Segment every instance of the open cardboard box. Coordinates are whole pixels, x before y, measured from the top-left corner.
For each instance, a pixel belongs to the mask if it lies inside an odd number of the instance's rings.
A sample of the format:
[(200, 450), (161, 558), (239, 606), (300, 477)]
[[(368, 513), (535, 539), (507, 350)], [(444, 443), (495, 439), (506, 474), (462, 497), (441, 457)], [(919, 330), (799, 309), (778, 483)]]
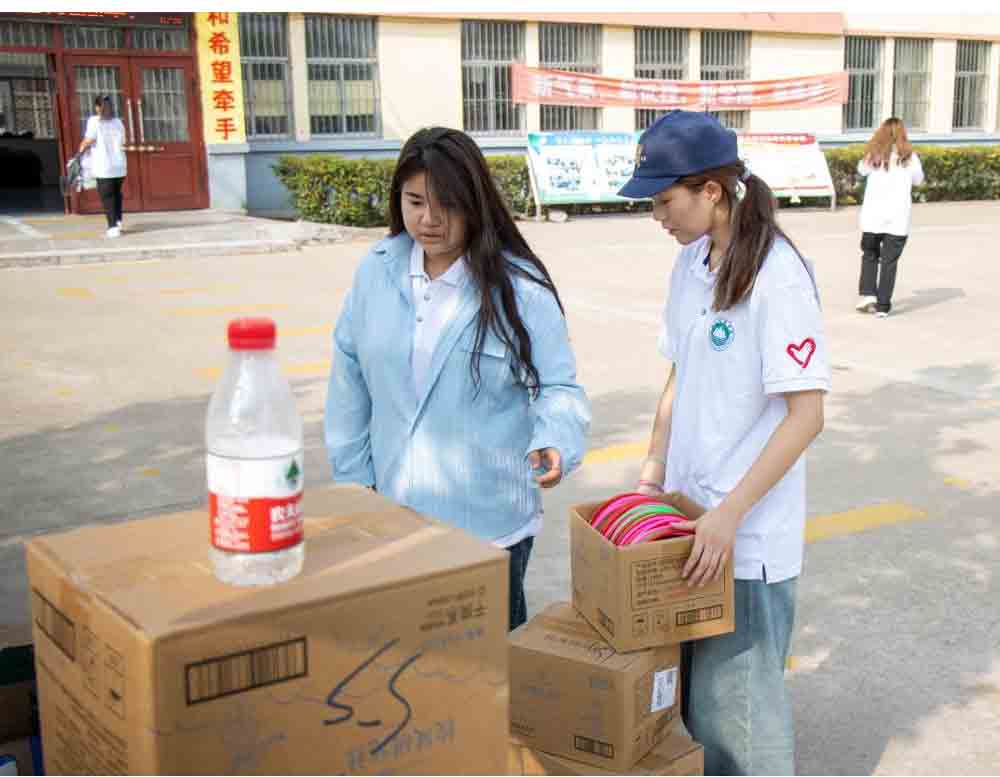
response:
[[(588, 523), (603, 501), (574, 505), (570, 511), (572, 599), (574, 606), (617, 651), (631, 651), (725, 634), (734, 630), (734, 592), (732, 563), (728, 563), (720, 579), (692, 589), (680, 575), (694, 545), (694, 537), (686, 536), (628, 546), (614, 546)], [(674, 492), (661, 496), (660, 501), (672, 505), (690, 518), (701, 517), (705, 509), (682, 493)]]

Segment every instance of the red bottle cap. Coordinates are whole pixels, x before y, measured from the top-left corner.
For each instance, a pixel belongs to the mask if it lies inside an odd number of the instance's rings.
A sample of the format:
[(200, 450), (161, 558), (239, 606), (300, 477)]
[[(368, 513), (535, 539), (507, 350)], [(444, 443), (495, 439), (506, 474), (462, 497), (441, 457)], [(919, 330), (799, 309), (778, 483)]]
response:
[(276, 327), (274, 321), (268, 318), (240, 318), (230, 322), (228, 326), (228, 342), (231, 350), (268, 350), (275, 348), (276, 338)]

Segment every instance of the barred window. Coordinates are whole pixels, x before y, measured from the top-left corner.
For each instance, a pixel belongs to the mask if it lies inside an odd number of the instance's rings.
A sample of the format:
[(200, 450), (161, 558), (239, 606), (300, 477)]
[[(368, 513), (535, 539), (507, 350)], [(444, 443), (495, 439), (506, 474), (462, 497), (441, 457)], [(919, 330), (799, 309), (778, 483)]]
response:
[(189, 47), (189, 30), (182, 28), (150, 28), (136, 27), (132, 33), (132, 48), (143, 50), (174, 51), (186, 51)]
[(53, 121), (54, 108), (52, 84), (49, 77), (46, 55), (42, 53), (14, 52), (0, 52), (0, 132), (11, 132), (16, 134), (29, 133), (36, 139), (55, 139)]
[(379, 131), (377, 45), (376, 22), (373, 18), (310, 14), (305, 19), (309, 106), (311, 132), (316, 135), (377, 135)]
[(463, 21), (461, 37), (462, 56), (463, 120), (465, 130), (471, 133), (504, 134), (519, 134), (525, 131), (525, 106), (512, 102), (511, 64), (525, 62), (525, 24), (518, 22)]
[(931, 60), (932, 41), (928, 39), (912, 39), (900, 38), (895, 41), (893, 88), (893, 115), (901, 119), (908, 129), (926, 129), (930, 100)]
[(958, 40), (957, 44), (953, 122), (953, 129), (984, 129), (989, 75), (988, 70), (990, 43), (985, 41)]
[(238, 17), (246, 132), (248, 137), (267, 138), (285, 138), (290, 136), (292, 110), (288, 45), (287, 16), (283, 13), (240, 13)]
[[(689, 40), (689, 31), (681, 29), (637, 27), (634, 31), (635, 41), (635, 77), (642, 79), (667, 80), (684, 80), (687, 68)], [(635, 109), (636, 130), (644, 130), (667, 111), (663, 109)]]
[(29, 22), (0, 21), (0, 46), (35, 47), (51, 47), (52, 43), (51, 25)]
[[(749, 64), (750, 34), (742, 31), (702, 30), (701, 47), (700, 79), (706, 81), (745, 80), (749, 78)], [(749, 112), (745, 110), (727, 110), (710, 112), (725, 126), (735, 130), (747, 129)]]
[[(560, 23), (539, 23), (540, 68), (597, 74), (601, 72), (601, 39), (602, 29), (600, 25)], [(542, 131), (592, 130), (600, 129), (601, 116), (600, 109), (580, 106), (543, 105), (540, 112), (541, 126)]]
[(849, 81), (848, 99), (843, 108), (843, 126), (846, 131), (872, 129), (880, 122), (882, 95), (881, 89), (882, 77), (883, 39), (857, 36), (848, 36), (845, 40), (845, 69), (848, 73)]
[(68, 48), (91, 49), (120, 49), (124, 47), (124, 32), (123, 28), (79, 26), (67, 24), (63, 26), (64, 45)]

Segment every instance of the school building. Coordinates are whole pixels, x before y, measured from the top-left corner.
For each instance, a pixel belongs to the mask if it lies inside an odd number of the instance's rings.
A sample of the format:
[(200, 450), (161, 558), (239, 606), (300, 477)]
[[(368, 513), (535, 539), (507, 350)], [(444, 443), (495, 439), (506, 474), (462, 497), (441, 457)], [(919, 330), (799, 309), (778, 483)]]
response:
[[(94, 97), (110, 93), (128, 134), (129, 173), (125, 190), (127, 211), (196, 208), (246, 209), (260, 213), (288, 212), (287, 195), (270, 168), (282, 154), (335, 153), (350, 156), (394, 156), (410, 133), (431, 123), (459, 127), (474, 135), (487, 153), (521, 153), (528, 132), (588, 129), (631, 131), (646, 127), (661, 111), (627, 107), (586, 107), (512, 102), (510, 64), (623, 78), (705, 81), (785, 79), (847, 71), (849, 85), (847, 103), (785, 110), (725, 110), (718, 115), (733, 129), (755, 132), (810, 132), (826, 146), (861, 141), (888, 115), (901, 116), (917, 143), (990, 143), (1000, 141), (1000, 15), (923, 15), (832, 13), (560, 13), (420, 14), (393, 16), (296, 13), (0, 13), (0, 164), (5, 173), (0, 189), (0, 207), (64, 208), (57, 177), (78, 146)], [(94, 191), (71, 197), (68, 208), (81, 213), (100, 210)]]

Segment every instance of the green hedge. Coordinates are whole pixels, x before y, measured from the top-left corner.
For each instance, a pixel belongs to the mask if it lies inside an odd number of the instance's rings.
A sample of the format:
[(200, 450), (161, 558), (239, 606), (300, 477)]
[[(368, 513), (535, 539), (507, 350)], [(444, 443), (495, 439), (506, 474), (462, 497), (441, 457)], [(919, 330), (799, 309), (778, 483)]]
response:
[[(387, 224), (388, 193), (395, 159), (348, 159), (332, 155), (291, 155), (280, 157), (272, 169), (289, 191), (299, 217), (312, 221), (362, 227), (383, 226)], [(917, 146), (926, 176), (925, 185), (914, 189), (914, 200), (921, 202), (1000, 199), (1000, 146), (967, 146), (959, 147)], [(525, 157), (521, 155), (487, 156), (490, 169), (511, 210), (517, 215), (533, 215), (534, 209)], [(863, 198), (864, 179), (857, 175), (856, 167), (864, 148), (863, 143), (824, 151), (840, 205), (857, 204)], [(648, 210), (648, 202), (629, 202), (620, 204), (560, 206), (569, 213)]]
[[(973, 146), (951, 147), (916, 145), (915, 150), (919, 155), (925, 174), (925, 183), (912, 191), (915, 202), (928, 202), (1000, 199), (1000, 146)], [(837, 194), (838, 204), (855, 204), (862, 202), (865, 179), (857, 174), (856, 168), (864, 150), (864, 143), (827, 150), (825, 154)]]

